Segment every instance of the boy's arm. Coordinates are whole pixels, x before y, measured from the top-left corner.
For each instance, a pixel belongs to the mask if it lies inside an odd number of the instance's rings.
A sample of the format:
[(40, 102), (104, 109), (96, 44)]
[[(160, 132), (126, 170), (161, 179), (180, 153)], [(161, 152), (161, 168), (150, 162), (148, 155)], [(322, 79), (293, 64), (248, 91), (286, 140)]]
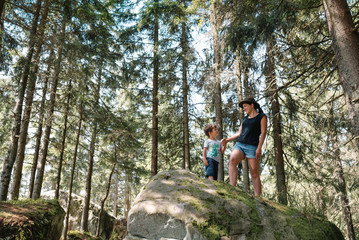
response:
[(221, 153), (224, 154), (226, 147), (226, 142), (222, 145), (221, 149)]
[(206, 153), (207, 149), (205, 146), (203, 149), (203, 163), (207, 166), (208, 166), (208, 162), (206, 158)]

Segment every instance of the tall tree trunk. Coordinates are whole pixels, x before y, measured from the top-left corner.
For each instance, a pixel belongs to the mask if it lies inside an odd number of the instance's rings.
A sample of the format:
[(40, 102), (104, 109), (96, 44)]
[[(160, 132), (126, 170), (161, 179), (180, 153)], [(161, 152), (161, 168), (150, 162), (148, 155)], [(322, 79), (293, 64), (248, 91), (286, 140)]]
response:
[(333, 105), (331, 106), (329, 124), (330, 128), (330, 135), (333, 148), (334, 148), (332, 153), (333, 157), (334, 173), (336, 180), (334, 185), (340, 197), (342, 210), (344, 217), (346, 225), (346, 232), (349, 240), (356, 240), (355, 234), (354, 227), (352, 219), (352, 216), (349, 203), (344, 175), (342, 164), (340, 156), (340, 149), (338, 137), (338, 133), (335, 122), (334, 112)]
[(328, 26), (334, 43), (332, 44), (339, 71), (340, 80), (343, 87), (345, 97), (351, 123), (352, 131), (356, 145), (359, 151), (359, 33), (355, 28), (347, 1), (343, 0), (323, 0), (323, 3), (326, 15)]
[[(184, 153), (184, 169), (188, 169), (189, 170), (191, 169), (190, 158), (189, 137), (189, 127), (188, 106), (188, 93), (187, 74), (187, 70), (188, 62), (187, 58), (188, 50), (188, 43), (186, 29), (186, 24), (183, 19), (182, 25), (181, 23), (182, 33), (181, 43), (182, 47), (182, 75), (183, 81), (182, 79), (183, 97), (183, 131)], [(186, 0), (182, 0), (182, 4), (186, 7)]]
[[(247, 64), (242, 64), (241, 51), (237, 48), (236, 53), (235, 74), (237, 78), (237, 94), (239, 102), (243, 99), (243, 95), (242, 78), (241, 79), (242, 72), (244, 72), (246, 81), (246, 85), (248, 85), (248, 75), (247, 71), (243, 71), (242, 70), (242, 66), (244, 66)], [(243, 182), (243, 187), (244, 191), (249, 192), (249, 185), (250, 187), (249, 180), (249, 172), (248, 163), (247, 159), (245, 159), (238, 165), (241, 165), (242, 170)], [(242, 120), (244, 116), (243, 111), (239, 111), (239, 118), (242, 122)], [(235, 107), (239, 107), (239, 105)]]
[[(240, 50), (238, 49), (236, 49), (235, 54), (236, 54), (236, 58), (234, 68), (236, 79), (236, 87), (238, 100), (238, 104), (243, 98), (243, 91), (241, 73), (242, 75), (241, 67), (243, 64), (242, 65)], [(241, 110), (239, 113), (239, 119), (241, 120), (244, 116), (243, 112)], [(239, 105), (235, 106), (239, 108)]]
[[(81, 222), (81, 230), (84, 231), (88, 232), (88, 217), (91, 197), (92, 179), (93, 170), (94, 158), (96, 141), (98, 128), (96, 119), (93, 124), (92, 135), (90, 145), (90, 149), (88, 167), (86, 183), (86, 191), (84, 199), (84, 203)], [(99, 102), (102, 74), (102, 62), (98, 73), (97, 88), (95, 94), (95, 106), (93, 107), (97, 108), (98, 106), (98, 102)]]
[(5, 7), (5, 0), (1, 0), (0, 3), (0, 23), (2, 26), (3, 22), (3, 15)]
[(98, 222), (96, 232), (96, 237), (99, 237), (100, 235), (100, 229), (102, 218), (102, 214), (104, 210), (104, 205), (106, 200), (107, 200), (109, 193), (111, 185), (112, 176), (115, 170), (116, 164), (117, 163), (116, 161), (113, 165), (108, 181), (108, 183), (105, 197), (103, 198), (101, 202), (101, 206), (98, 218)]
[(81, 135), (81, 131), (83, 118), (83, 114), (84, 110), (83, 101), (81, 101), (80, 107), (79, 112), (80, 110), (80, 115), (78, 124), (78, 128), (76, 138), (74, 153), (71, 171), (70, 178), (69, 189), (67, 203), (65, 221), (62, 234), (62, 238), (63, 240), (67, 240), (67, 235), (69, 219), (70, 212), (71, 206), (72, 193), (73, 183), (75, 172), (76, 163), (78, 150), (80, 135)]
[[(243, 74), (243, 82), (244, 94), (244, 98), (254, 95), (252, 92), (250, 87), (249, 86), (249, 66), (250, 62), (241, 61), (243, 62), (243, 70), (242, 68)], [(248, 161), (246, 157), (242, 162), (243, 182), (243, 190), (249, 193), (250, 191), (250, 187), (249, 170)], [(245, 56), (248, 56), (250, 53), (247, 55), (244, 50), (242, 54), (243, 56), (241, 59)], [(241, 111), (242, 116), (241, 120), (241, 122), (244, 116), (243, 111)], [(243, 95), (241, 100), (240, 98), (240, 102), (243, 98)]]
[[(214, 100), (215, 104), (216, 126), (219, 131), (218, 138), (221, 139), (223, 138), (222, 110), (221, 87), (221, 74), (222, 60), (221, 62), (222, 54), (222, 50), (220, 41), (219, 36), (219, 30), (222, 24), (222, 15), (220, 12), (221, 10), (222, 0), (217, 1), (213, 1), (211, 4), (211, 13), (210, 17), (211, 29), (213, 39), (214, 59), (213, 69), (214, 71)], [(222, 156), (219, 164), (218, 175), (218, 180), (224, 181), (224, 161)]]
[(356, 239), (352, 217), (351, 211), (349, 203), (344, 175), (342, 164), (340, 159), (338, 154), (338, 156), (335, 160), (336, 167), (335, 172), (338, 182), (338, 186), (337, 186), (340, 193), (340, 197), (342, 210), (344, 216), (344, 220), (346, 225), (346, 232), (349, 240), (354, 240)]
[(125, 178), (125, 186), (124, 203), (124, 211), (123, 215), (124, 219), (128, 220), (128, 214), (130, 210), (131, 190), (130, 183), (131, 185), (131, 177), (130, 175), (126, 173)]
[[(114, 191), (113, 208), (113, 215), (116, 219), (118, 215), (118, 199), (119, 195), (118, 197), (119, 192), (118, 190), (119, 186), (118, 181), (118, 174), (116, 171), (115, 176), (115, 187)], [(117, 157), (116, 160), (117, 162)]]
[(66, 139), (67, 130), (68, 116), (69, 112), (71, 95), (70, 92), (72, 88), (72, 83), (71, 78), (68, 87), (68, 89), (66, 107), (64, 115), (64, 126), (62, 136), (61, 147), (59, 161), (58, 169), (57, 174), (57, 178), (55, 194), (55, 198), (58, 199), (59, 197), (60, 188), (61, 178), (62, 169), (64, 156)]
[(283, 155), (282, 138), (281, 139), (282, 132), (281, 119), (279, 99), (278, 95), (276, 79), (275, 72), (275, 67), (274, 50), (275, 42), (273, 34), (267, 35), (266, 48), (267, 56), (266, 60), (265, 69), (266, 87), (267, 95), (271, 106), (271, 110), (273, 121), (273, 130), (274, 148), (276, 164), (276, 182), (278, 198), (279, 203), (287, 205), (287, 190), (285, 178), (284, 159)]
[(30, 68), (35, 46), (35, 37), (36, 39), (38, 21), (40, 13), (42, 0), (37, 0), (35, 7), (35, 12), (31, 28), (29, 39), (29, 43), (27, 56), (21, 81), (20, 82), (18, 90), (18, 94), (13, 112), (14, 112), (14, 119), (12, 129), (11, 142), (9, 148), (8, 153), (4, 160), (0, 180), (0, 201), (6, 201), (13, 167), (16, 158), (21, 124), (22, 113), (24, 97), (28, 79)]
[(151, 166), (151, 176), (156, 175), (158, 170), (158, 107), (159, 103), (158, 92), (158, 88), (159, 66), (159, 25), (158, 0), (155, 0), (154, 27), (154, 45), (153, 68), (154, 66), (153, 73), (153, 81), (152, 104), (152, 143)]
[(5, 10), (5, 0), (0, 0), (0, 49), (2, 49), (3, 36), (4, 28), (4, 24), (3, 17)]
[(42, 47), (44, 40), (44, 34), (45, 28), (47, 21), (48, 11), (49, 13), (50, 0), (45, 0), (38, 31), (38, 36), (36, 42), (36, 49), (33, 62), (33, 66), (30, 70), (29, 75), (29, 80), (27, 85), (25, 103), (25, 109), (23, 114), (21, 126), (20, 131), (19, 144), (17, 152), (17, 156), (14, 168), (14, 175), (12, 181), (12, 185), (11, 189), (10, 194), (12, 200), (17, 200), (19, 196), (19, 193), (22, 175), (23, 164), (25, 155), (25, 151), (27, 140), (28, 130), (32, 109), (33, 99), (35, 91), (37, 76), (38, 71), (40, 62), (40, 58), (42, 51)]
[[(47, 114), (45, 129), (42, 139), (39, 162), (38, 164), (37, 171), (32, 198), (37, 199), (40, 197), (43, 179), (46, 162), (51, 131), (53, 118), (56, 99), (56, 95), (59, 78), (59, 76), (61, 69), (62, 55), (65, 39), (65, 32), (67, 21), (67, 15), (66, 10), (63, 18), (60, 35), (59, 42), (59, 46), (56, 59), (55, 66), (53, 81), (51, 88), (50, 100), (49, 107)], [(69, 2), (65, 2), (65, 8), (68, 7)]]
[(53, 59), (54, 52), (52, 48), (50, 54), (48, 63), (48, 67), (46, 75), (43, 86), (42, 95), (40, 106), (39, 115), (39, 121), (36, 134), (35, 133), (36, 138), (36, 142), (35, 149), (32, 166), (31, 169), (29, 185), (29, 193), (28, 197), (32, 199), (32, 196), (34, 185), (36, 170), (40, 149), (41, 140), (42, 134), (44, 117), (45, 109), (46, 96), (48, 87), (48, 82), (51, 70)]

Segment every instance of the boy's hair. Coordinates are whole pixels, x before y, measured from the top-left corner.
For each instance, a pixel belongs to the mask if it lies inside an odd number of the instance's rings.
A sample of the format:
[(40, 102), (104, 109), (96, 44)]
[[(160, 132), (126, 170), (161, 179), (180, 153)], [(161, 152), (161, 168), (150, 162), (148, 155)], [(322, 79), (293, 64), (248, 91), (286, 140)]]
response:
[(207, 137), (209, 137), (209, 133), (212, 132), (213, 129), (216, 128), (216, 125), (212, 124), (208, 124), (204, 129), (204, 132)]

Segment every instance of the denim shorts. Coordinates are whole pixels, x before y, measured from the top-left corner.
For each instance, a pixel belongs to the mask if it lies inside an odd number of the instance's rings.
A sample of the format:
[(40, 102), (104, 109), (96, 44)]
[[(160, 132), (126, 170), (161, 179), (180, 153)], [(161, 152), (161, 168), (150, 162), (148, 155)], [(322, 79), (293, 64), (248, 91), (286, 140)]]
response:
[(246, 158), (256, 158), (256, 152), (257, 146), (246, 144), (240, 142), (236, 142), (232, 150), (237, 149), (242, 152), (243, 152)]
[(213, 179), (216, 180), (217, 180), (218, 176), (218, 164), (220, 164), (216, 161), (212, 159), (207, 157), (208, 158), (206, 158), (208, 162), (208, 166), (205, 166), (206, 176), (207, 179), (209, 176), (213, 176)]

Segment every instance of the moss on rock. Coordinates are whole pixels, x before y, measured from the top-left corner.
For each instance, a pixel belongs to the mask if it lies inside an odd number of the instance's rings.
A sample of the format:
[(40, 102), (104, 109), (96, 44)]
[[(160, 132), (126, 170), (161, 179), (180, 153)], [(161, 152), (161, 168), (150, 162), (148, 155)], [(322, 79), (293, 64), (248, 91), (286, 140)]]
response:
[(344, 239), (339, 229), (328, 221), (302, 213), (295, 209), (264, 199), (254, 197), (226, 183), (201, 178), (187, 170), (163, 171), (151, 179), (151, 180), (137, 197), (129, 215), (128, 228), (128, 239), (152, 239), (169, 238), (182, 239), (186, 238), (215, 240), (220, 239), (277, 240)]
[(34, 239), (39, 240), (60, 239), (65, 213), (64, 211), (56, 200), (20, 200), (18, 201), (14, 201), (0, 202), (0, 239), (18, 239), (20, 240), (25, 239), (29, 240)]

